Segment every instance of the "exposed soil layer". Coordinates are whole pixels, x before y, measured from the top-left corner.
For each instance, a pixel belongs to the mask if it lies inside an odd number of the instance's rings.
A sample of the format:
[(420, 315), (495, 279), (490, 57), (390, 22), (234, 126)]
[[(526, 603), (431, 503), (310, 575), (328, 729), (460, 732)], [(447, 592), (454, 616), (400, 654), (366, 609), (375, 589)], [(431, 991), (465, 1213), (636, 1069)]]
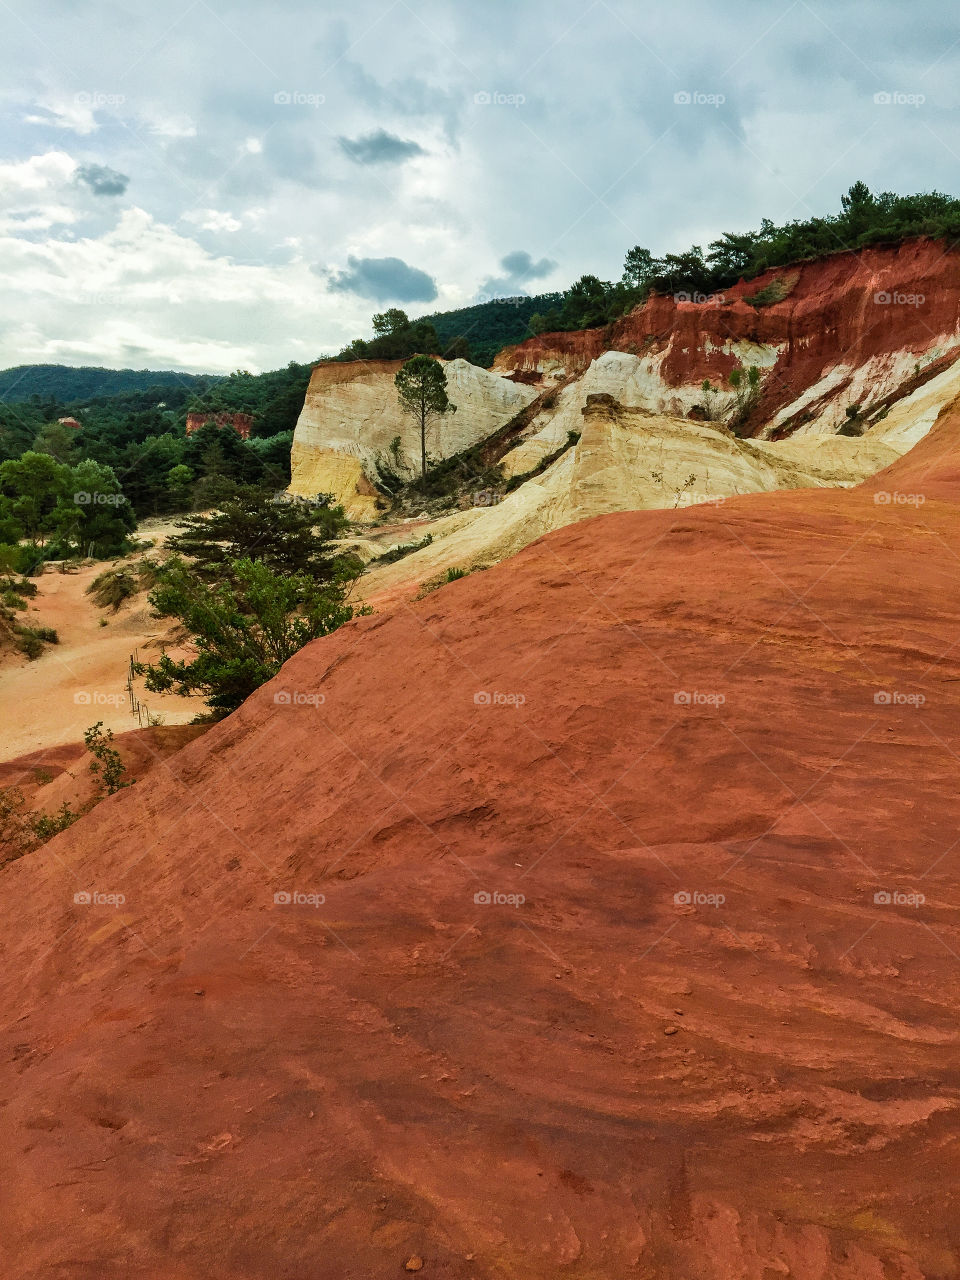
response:
[(959, 1275), (960, 953), (956, 867), (960, 733), (960, 522), (955, 410), (943, 416), (923, 446), (862, 489), (762, 493), (708, 506), (607, 515), (554, 532), (505, 563), (310, 645), (237, 712), (47, 846), (0, 872), (0, 1270), (5, 1278), (382, 1280), (422, 1257), (424, 1276), (452, 1278), (911, 1280)]
[[(658, 377), (669, 388), (699, 384), (704, 378), (723, 386), (731, 371), (750, 360), (749, 351), (737, 347), (777, 349), (766, 379), (762, 399), (751, 419), (757, 427), (769, 422), (777, 412), (808, 392), (841, 365), (854, 370), (870, 364), (884, 394), (896, 398), (895, 384), (912, 374), (911, 358), (943, 360), (942, 344), (956, 345), (960, 283), (960, 256), (938, 240), (916, 239), (898, 246), (846, 252), (769, 271), (753, 280), (740, 283), (708, 302), (677, 301), (674, 296), (654, 296), (642, 307), (607, 328), (543, 335), (501, 352), (493, 368), (525, 375), (535, 369), (560, 368), (579, 374), (606, 349), (654, 358)], [(783, 301), (760, 307), (746, 302), (776, 279), (789, 291)], [(891, 376), (894, 361), (904, 364), (902, 375)], [(833, 382), (831, 396), (843, 389)], [(817, 410), (815, 395), (807, 408)]]

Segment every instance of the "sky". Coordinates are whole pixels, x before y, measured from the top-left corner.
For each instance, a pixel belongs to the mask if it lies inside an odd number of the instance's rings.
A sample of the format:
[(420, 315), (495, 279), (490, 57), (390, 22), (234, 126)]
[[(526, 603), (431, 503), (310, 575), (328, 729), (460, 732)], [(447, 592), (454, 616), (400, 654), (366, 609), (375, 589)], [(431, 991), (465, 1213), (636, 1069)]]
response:
[(371, 314), (396, 305), (417, 316), (482, 300), (564, 288), (586, 271), (617, 280), (628, 248), (641, 243), (657, 254), (708, 242), (724, 231), (836, 211), (841, 193), (860, 178), (875, 190), (960, 192), (960, 12), (953, 4), (898, 0), (551, 0), (357, 0), (337, 5), (318, 0), (0, 0), (0, 367), (40, 362), (197, 371), (264, 370), (333, 353), (356, 336), (370, 336)]

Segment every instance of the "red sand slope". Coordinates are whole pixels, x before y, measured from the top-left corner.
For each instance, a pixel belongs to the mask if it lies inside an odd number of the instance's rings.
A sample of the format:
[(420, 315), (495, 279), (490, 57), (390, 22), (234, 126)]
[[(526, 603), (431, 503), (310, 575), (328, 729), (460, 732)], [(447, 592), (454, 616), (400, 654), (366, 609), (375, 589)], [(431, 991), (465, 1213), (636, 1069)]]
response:
[[(1, 872), (0, 1274), (19, 1278), (380, 1280), (419, 1255), (425, 1277), (890, 1280), (959, 1274), (960, 924), (957, 883), (960, 722), (960, 485), (943, 481), (923, 506), (875, 502), (873, 490), (761, 494), (712, 507), (612, 515), (554, 533), (509, 562), (309, 646), (236, 714), (45, 848)], [(947, 415), (927, 444), (949, 472), (955, 419)], [(74, 905), (76, 891), (126, 895), (123, 905)], [(274, 903), (291, 893), (326, 896), (323, 905)], [(523, 904), (474, 901), (477, 894), (524, 895)]]

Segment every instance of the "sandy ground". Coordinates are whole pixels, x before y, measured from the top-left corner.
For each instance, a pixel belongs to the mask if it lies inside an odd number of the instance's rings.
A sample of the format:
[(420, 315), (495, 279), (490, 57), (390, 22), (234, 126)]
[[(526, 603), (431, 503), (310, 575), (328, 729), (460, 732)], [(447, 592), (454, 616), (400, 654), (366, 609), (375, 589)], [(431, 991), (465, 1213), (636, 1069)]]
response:
[[(5, 655), (0, 672), (0, 760), (10, 760), (25, 753), (81, 740), (85, 729), (98, 720), (118, 734), (140, 726), (125, 687), (130, 654), (139, 649), (148, 660), (159, 654), (159, 641), (169, 630), (167, 623), (153, 617), (145, 592), (126, 602), (116, 614), (99, 608), (85, 592), (94, 578), (115, 561), (86, 565), (74, 574), (62, 574), (53, 566), (37, 580), (38, 592), (23, 618), (28, 624), (55, 627), (60, 637), (59, 644), (47, 646), (42, 656), (31, 661), (20, 655)], [(202, 699), (147, 693), (141, 680), (133, 682), (136, 695), (163, 724), (185, 724), (205, 709)], [(168, 522), (148, 522), (139, 528), (139, 536), (161, 539), (173, 526)]]

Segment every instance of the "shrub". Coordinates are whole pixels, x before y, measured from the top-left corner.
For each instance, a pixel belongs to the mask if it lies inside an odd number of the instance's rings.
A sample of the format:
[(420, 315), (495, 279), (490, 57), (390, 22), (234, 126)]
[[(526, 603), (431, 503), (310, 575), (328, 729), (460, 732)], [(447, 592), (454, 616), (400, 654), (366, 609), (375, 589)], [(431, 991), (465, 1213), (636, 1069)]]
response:
[(89, 727), (84, 734), (84, 744), (94, 757), (90, 764), (90, 770), (97, 782), (99, 791), (111, 795), (130, 785), (133, 780), (124, 780), (126, 768), (118, 751), (112, 746), (113, 738), (112, 730), (103, 731), (103, 721)]
[(744, 295), (744, 301), (756, 308), (760, 308), (778, 303), (786, 299), (793, 290), (799, 277), (798, 272), (785, 276), (775, 278), (753, 295)]
[(30, 829), (40, 843), (45, 843), (74, 823), (81, 814), (72, 811), (65, 801), (54, 815), (49, 815), (41, 813), (32, 815), (27, 821)]
[(57, 632), (49, 628), (34, 628), (18, 625), (13, 628), (13, 637), (16, 648), (30, 660), (34, 660), (42, 655), (45, 642), (52, 643), (58, 643), (58, 637)]
[(311, 640), (329, 634), (358, 613), (347, 600), (349, 584), (339, 580), (320, 582), (304, 573), (274, 572), (264, 562), (245, 559), (226, 563), (218, 583), (207, 583), (180, 559), (168, 560), (150, 599), (160, 617), (177, 617), (192, 638), (196, 654), (190, 661), (175, 661), (164, 653), (157, 664), (136, 666), (137, 673), (146, 675), (146, 686), (151, 692), (204, 693), (212, 710), (223, 715), (235, 709), (255, 690), (275, 676), (284, 662)]
[(0, 792), (0, 866), (17, 859), (48, 840), (72, 824), (81, 815), (72, 811), (65, 802), (55, 814), (32, 813), (27, 809), (26, 800), (18, 787), (8, 787)]
[(96, 577), (86, 590), (86, 594), (91, 595), (95, 603), (102, 608), (110, 608), (115, 614), (125, 600), (137, 594), (140, 589), (138, 578), (129, 568), (113, 568), (104, 571)]
[(373, 560), (371, 564), (386, 564), (393, 563), (431, 544), (433, 539), (431, 534), (427, 534), (423, 539), (418, 542), (397, 545)]

